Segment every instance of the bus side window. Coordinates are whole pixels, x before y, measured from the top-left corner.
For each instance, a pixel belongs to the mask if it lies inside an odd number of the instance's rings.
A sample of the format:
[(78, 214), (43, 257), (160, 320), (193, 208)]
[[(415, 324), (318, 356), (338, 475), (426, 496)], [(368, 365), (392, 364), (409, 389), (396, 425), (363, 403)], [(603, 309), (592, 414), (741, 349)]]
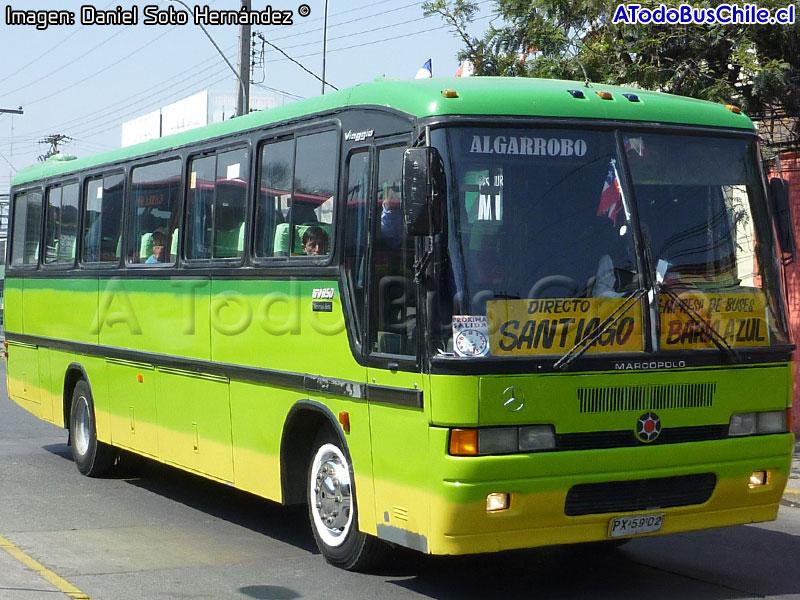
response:
[(240, 258), (244, 253), (245, 218), (248, 172), (247, 149), (236, 149), (211, 156), (199, 157), (191, 160), (189, 171), (189, 187), (187, 199), (186, 259)]
[(124, 177), (121, 173), (90, 180), (86, 183), (86, 200), (84, 222), (83, 262), (97, 262), (114, 262), (119, 261), (123, 211), (123, 191)]
[(295, 143), (292, 138), (264, 144), (262, 148), (259, 173), (260, 186), (256, 208), (255, 239), (255, 256), (260, 258), (288, 255), (288, 224), (284, 222), (288, 212), (294, 172), (294, 153)]
[(152, 265), (174, 264), (176, 257), (171, 251), (173, 237), (178, 235), (179, 215), (179, 203), (181, 184), (181, 159), (171, 159), (158, 163), (134, 168), (132, 172), (132, 190), (128, 226), (128, 262)]
[(295, 158), (294, 186), (289, 214), (290, 230), (289, 242), (293, 255), (304, 255), (309, 253), (303, 247), (305, 242), (303, 237), (309, 226), (316, 226), (315, 231), (321, 240), (321, 245), (314, 251), (320, 255), (330, 254), (333, 237), (333, 222), (338, 151), (338, 134), (334, 131), (326, 131), (297, 137), (297, 150)]
[(370, 343), (373, 352), (412, 356), (416, 354), (416, 300), (413, 282), (414, 238), (407, 236), (402, 225), (401, 208), (399, 202), (399, 185), (405, 146), (397, 146), (380, 150), (378, 158), (378, 184), (374, 214), (372, 276), (370, 335)]
[(69, 185), (47, 188), (47, 201), (44, 245), (45, 249), (44, 264), (72, 264), (75, 257), (75, 243), (77, 234), (78, 216), (78, 183), (68, 184)]
[(39, 235), (42, 217), (42, 193), (38, 189), (15, 195), (14, 214), (14, 226), (11, 253), (11, 262), (12, 266), (37, 265), (39, 252)]
[(356, 338), (360, 342), (362, 338), (362, 323), (364, 303), (368, 213), (369, 174), (369, 151), (363, 150), (350, 156), (348, 163), (348, 170), (344, 241), (344, 268), (353, 307)]

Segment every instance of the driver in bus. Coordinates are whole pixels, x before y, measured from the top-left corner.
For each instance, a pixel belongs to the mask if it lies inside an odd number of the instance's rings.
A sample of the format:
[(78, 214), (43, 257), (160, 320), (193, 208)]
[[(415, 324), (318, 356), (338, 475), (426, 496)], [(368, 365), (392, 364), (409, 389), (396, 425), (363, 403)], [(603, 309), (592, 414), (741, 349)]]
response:
[(317, 226), (310, 226), (304, 233), (302, 239), (303, 248), (307, 256), (316, 256), (328, 254), (328, 250), (329, 242), (327, 233), (321, 228)]

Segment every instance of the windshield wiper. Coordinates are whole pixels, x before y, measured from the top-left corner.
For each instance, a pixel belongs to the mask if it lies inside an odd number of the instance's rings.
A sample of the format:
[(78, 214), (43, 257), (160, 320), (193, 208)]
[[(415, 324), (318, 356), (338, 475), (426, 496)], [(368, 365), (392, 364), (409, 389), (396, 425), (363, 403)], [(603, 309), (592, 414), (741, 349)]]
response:
[(591, 345), (619, 321), (628, 311), (631, 307), (635, 306), (642, 297), (647, 294), (648, 289), (640, 288), (631, 295), (626, 298), (604, 321), (585, 335), (568, 351), (554, 363), (554, 368), (558, 370), (566, 370), (571, 363), (587, 351)]
[(684, 300), (667, 284), (663, 282), (659, 282), (656, 286), (657, 293), (664, 293), (696, 322), (702, 326), (704, 332), (715, 345), (733, 363), (741, 362), (738, 354), (734, 349), (727, 341), (724, 336), (719, 333), (706, 318), (695, 310), (689, 303)]

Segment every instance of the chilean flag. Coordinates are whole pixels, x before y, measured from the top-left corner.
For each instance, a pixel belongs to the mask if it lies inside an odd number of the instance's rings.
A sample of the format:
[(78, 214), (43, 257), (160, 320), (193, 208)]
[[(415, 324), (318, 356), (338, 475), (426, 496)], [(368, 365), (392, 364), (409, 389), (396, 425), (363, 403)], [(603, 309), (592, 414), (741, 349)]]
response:
[(610, 162), (608, 171), (601, 194), (600, 201), (597, 210), (597, 216), (605, 215), (616, 224), (617, 214), (623, 207), (622, 193), (620, 184), (613, 158)]

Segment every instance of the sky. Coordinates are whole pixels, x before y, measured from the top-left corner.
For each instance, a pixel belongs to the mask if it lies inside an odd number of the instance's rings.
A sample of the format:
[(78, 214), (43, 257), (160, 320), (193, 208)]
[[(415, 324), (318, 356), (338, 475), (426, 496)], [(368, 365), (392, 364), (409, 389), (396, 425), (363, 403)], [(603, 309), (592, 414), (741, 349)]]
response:
[[(62, 135), (72, 138), (60, 146), (61, 152), (82, 157), (117, 148), (121, 142), (121, 124), (202, 91), (234, 96), (239, 80), (190, 13), (187, 24), (143, 25), (145, 5), (157, 6), (166, 19), (168, 8), (187, 10), (174, 0), (141, 2), (95, 0), (90, 6), (102, 11), (138, 6), (138, 25), (81, 24), (81, 1), (18, 0), (0, 5), (0, 46), (3, 58), (0, 68), (0, 109), (23, 109), (24, 115), (0, 114), (0, 194), (7, 193), (15, 171), (34, 163), (51, 147), (41, 141), (45, 136)], [(328, 0), (328, 32), (326, 80), (339, 89), (380, 78), (413, 78), (426, 60), (431, 59), (434, 76), (453, 76), (460, 65), (456, 57), (462, 43), (437, 15), (424, 19), (421, 0)], [(253, 26), (254, 30), (319, 77), (322, 71), (325, 0), (252, 0), (252, 10), (293, 11), (292, 25)], [(251, 95), (275, 93), (279, 103), (321, 94), (321, 82), (268, 45), (252, 76)], [(33, 25), (8, 25), (8, 9), (16, 11), (72, 11), (75, 15), (75, 25), (59, 24), (40, 29)], [(207, 32), (235, 68), (238, 62), (238, 25), (206, 26)], [(220, 10), (241, 8), (241, 0), (184, 0), (188, 6)], [(483, 0), (470, 32), (478, 36), (490, 25), (492, 1)], [(311, 8), (308, 17), (298, 15), (303, 4)]]

